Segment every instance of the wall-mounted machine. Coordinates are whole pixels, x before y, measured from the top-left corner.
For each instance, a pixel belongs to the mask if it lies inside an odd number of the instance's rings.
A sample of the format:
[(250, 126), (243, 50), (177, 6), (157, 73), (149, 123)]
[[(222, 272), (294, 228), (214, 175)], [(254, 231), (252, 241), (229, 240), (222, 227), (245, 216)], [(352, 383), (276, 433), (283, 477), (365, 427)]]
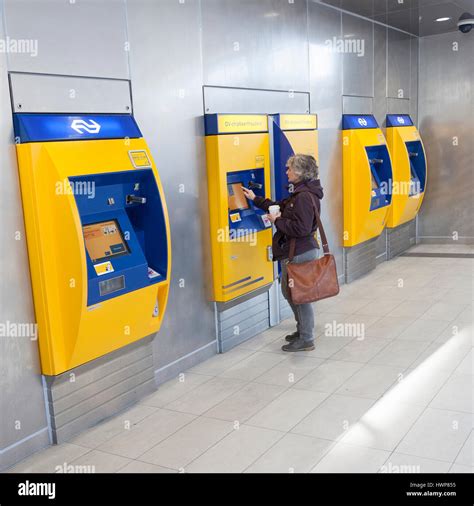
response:
[(45, 375), (56, 375), (157, 332), (161, 325), (168, 297), (171, 254), (167, 211), (160, 179), (146, 143), (133, 117), (129, 115), (14, 114), (14, 123), (36, 316), (39, 328), (39, 342), (42, 370)]
[(318, 161), (318, 147), (317, 114), (275, 114), (270, 117), (270, 132), (272, 140), (273, 166), (273, 183), (275, 191), (275, 200), (282, 200), (289, 196), (288, 189), (288, 182), (286, 174), (286, 163), (289, 157), (297, 153), (311, 155)]
[(392, 178), (392, 170), (391, 161), (384, 136), (373, 115), (361, 115), (345, 114), (342, 121), (343, 135), (343, 186), (344, 218), (344, 235), (343, 242), (345, 247), (351, 247), (379, 236), (386, 224), (387, 218), (391, 203), (390, 182)]
[(256, 195), (270, 197), (270, 174), (268, 120), (266, 115), (223, 114), (205, 114), (205, 124), (210, 222), (213, 275), (213, 300), (219, 302), (227, 302), (244, 295), (273, 282), (273, 264), (271, 258), (272, 227), (264, 212), (254, 206), (252, 202), (246, 199), (242, 190), (242, 186), (252, 189)]
[(393, 166), (392, 197), (392, 205), (388, 216), (387, 227), (394, 228), (414, 219), (421, 205), (425, 189), (427, 173), (426, 158), (422, 142), (417, 129), (414, 125), (409, 115), (402, 114), (398, 115), (390, 114), (386, 116), (386, 128), (387, 142)]

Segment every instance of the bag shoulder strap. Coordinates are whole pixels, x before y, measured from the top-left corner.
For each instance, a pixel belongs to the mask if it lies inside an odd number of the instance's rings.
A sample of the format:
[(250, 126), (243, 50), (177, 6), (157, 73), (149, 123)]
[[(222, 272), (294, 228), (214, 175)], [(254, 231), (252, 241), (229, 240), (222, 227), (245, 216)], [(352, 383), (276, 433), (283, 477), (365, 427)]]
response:
[[(309, 194), (312, 201), (313, 208), (315, 215), (317, 223), (317, 230), (319, 230), (321, 237), (323, 249), (325, 255), (330, 253), (327, 238), (320, 217), (317, 207), (314, 195), (310, 192), (304, 192)], [(293, 238), (290, 240), (289, 261), (293, 261), (296, 245), (296, 240), (297, 239)]]

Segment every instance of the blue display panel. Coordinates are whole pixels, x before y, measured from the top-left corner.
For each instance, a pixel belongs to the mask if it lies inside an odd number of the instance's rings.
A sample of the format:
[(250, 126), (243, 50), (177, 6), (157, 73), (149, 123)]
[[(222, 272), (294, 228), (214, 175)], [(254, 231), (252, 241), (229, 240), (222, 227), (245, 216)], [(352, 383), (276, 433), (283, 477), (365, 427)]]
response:
[(396, 127), (413, 126), (413, 123), (409, 115), (405, 114), (388, 114), (386, 117), (386, 126), (389, 127)]
[(237, 196), (238, 189), (241, 185), (251, 189), (258, 196), (265, 197), (265, 192), (264, 169), (261, 168), (227, 173), (227, 182), (229, 201), (229, 229), (231, 233), (231, 238), (234, 238), (261, 231), (272, 226), (266, 217), (266, 213), (254, 205), (254, 203), (239, 194)]
[(379, 145), (365, 147), (370, 167), (372, 186), (370, 211), (380, 208), (391, 204), (391, 187), (392, 173), (391, 164), (388, 151), (386, 145)]
[[(166, 280), (167, 258), (167, 242), (166, 227), (163, 209), (157, 185), (151, 169), (138, 170), (72, 177), (68, 178), (73, 190), (85, 237), (88, 280), (88, 306), (161, 281)], [(98, 238), (93, 246), (86, 235), (98, 231), (104, 235)], [(114, 238), (109, 241), (108, 234)], [(95, 255), (93, 251), (100, 252)]]
[(133, 116), (126, 114), (105, 115), (101, 114), (81, 115), (59, 114), (40, 114), (21, 113), (13, 115), (16, 143), (69, 140), (109, 139), (122, 138), (141, 138), (142, 134)]
[(354, 129), (377, 128), (379, 127), (377, 121), (373, 115), (364, 115), (344, 114), (342, 122), (342, 129), (345, 130)]
[(412, 196), (424, 192), (426, 179), (426, 161), (424, 151), (420, 141), (409, 141), (405, 143), (410, 161), (411, 179), (410, 196)]

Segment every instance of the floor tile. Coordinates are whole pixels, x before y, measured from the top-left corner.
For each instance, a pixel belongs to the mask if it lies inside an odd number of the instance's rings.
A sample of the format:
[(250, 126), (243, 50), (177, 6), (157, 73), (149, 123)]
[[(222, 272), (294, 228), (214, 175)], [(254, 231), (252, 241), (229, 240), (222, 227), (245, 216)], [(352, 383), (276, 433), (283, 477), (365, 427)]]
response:
[(404, 331), (415, 320), (410, 317), (400, 317), (384, 316), (373, 324), (365, 328), (365, 337), (371, 337), (387, 339), (392, 339), (396, 337)]
[(238, 473), (242, 472), (280, 439), (285, 435), (281, 432), (262, 428), (241, 425), (239, 429), (235, 430), (191, 463), (186, 468), (186, 472), (195, 473)]
[(374, 357), (370, 361), (371, 364), (375, 364), (406, 368), (410, 366), (416, 359), (429, 345), (427, 342), (420, 342), (408, 341), (397, 339), (391, 342)]
[(375, 356), (391, 342), (385, 339), (369, 338), (365, 338), (363, 339), (355, 339), (339, 351), (332, 355), (331, 359), (337, 360), (366, 363)]
[(287, 434), (281, 439), (245, 471), (247, 473), (308, 473), (315, 465), (327, 452), (332, 444), (330, 441), (294, 434)]
[(455, 370), (454, 374), (474, 374), (474, 353), (472, 349), (471, 349), (463, 360)]
[(129, 464), (117, 471), (119, 473), (134, 473), (141, 474), (148, 473), (146, 474), (161, 473), (177, 473), (177, 471), (173, 469), (166, 468), (143, 462), (135, 460), (132, 460)]
[(289, 387), (301, 379), (307, 374), (322, 364), (324, 360), (320, 358), (314, 358), (310, 356), (302, 356), (299, 354), (289, 353), (286, 359), (282, 361), (261, 375), (254, 379), (255, 382)]
[(167, 409), (200, 415), (214, 406), (241, 388), (246, 383), (245, 381), (229, 378), (216, 377), (211, 380), (199, 386), (183, 396), (167, 405)]
[(126, 429), (135, 425), (158, 410), (156, 408), (147, 406), (141, 404), (137, 404), (131, 408), (96, 426), (87, 430), (71, 439), (69, 442), (82, 446), (93, 449), (117, 435), (121, 433)]
[(139, 457), (139, 460), (160, 466), (179, 470), (186, 467), (190, 462), (198, 457), (233, 430), (233, 426), (232, 422), (217, 420), (203, 417), (199, 417), (173, 434), (169, 437), (155, 446)]
[(328, 393), (332, 393), (338, 388), (347, 380), (363, 367), (363, 365), (359, 363), (343, 361), (328, 360), (295, 384), (294, 388), (299, 389), (303, 389)]
[(449, 322), (454, 319), (466, 308), (466, 304), (456, 304), (444, 302), (438, 302), (433, 305), (424, 313), (420, 317), (420, 319), (430, 320), (428, 319), (437, 320), (444, 320)]
[(467, 440), (464, 444), (456, 458), (455, 462), (456, 464), (474, 467), (474, 438), (472, 430)]
[(242, 423), (262, 409), (282, 393), (285, 391), (286, 387), (275, 385), (263, 384), (252, 382), (247, 384), (239, 390), (222, 401), (209, 410), (205, 412), (205, 416), (223, 420), (236, 421)]
[(158, 408), (158, 411), (137, 424), (129, 430), (124, 430), (116, 436), (102, 444), (97, 449), (102, 451), (130, 458), (135, 459), (148, 450), (193, 420), (195, 416), (190, 414), (171, 411)]
[(259, 351), (266, 346), (276, 341), (280, 341), (286, 334), (285, 330), (279, 326), (268, 330), (246, 341), (239, 345), (239, 348), (243, 348), (255, 351)]
[(291, 389), (286, 391), (265, 407), (250, 418), (246, 423), (250, 425), (283, 431), (289, 431), (310, 412), (326, 398), (328, 394), (319, 392), (315, 392), (304, 390)]
[(351, 314), (355, 312), (373, 301), (369, 298), (355, 298), (351, 296), (346, 297), (336, 297), (335, 300), (336, 303), (331, 307), (331, 310), (337, 313), (346, 314)]
[(313, 473), (376, 473), (388, 458), (391, 453), (386, 451), (349, 445), (339, 442), (331, 449), (311, 471)]
[(315, 348), (311, 353), (311, 356), (325, 359), (331, 357), (335, 353), (348, 344), (355, 338), (353, 337), (347, 337), (319, 336), (314, 340)]
[(261, 352), (256, 352), (249, 357), (241, 361), (237, 364), (220, 373), (219, 376), (223, 378), (229, 378), (250, 381), (254, 379), (262, 374), (284, 359), (284, 357), (273, 353)]
[(450, 463), (403, 454), (394, 452), (382, 466), (379, 472), (382, 473), (406, 473), (410, 474), (419, 473), (447, 473), (451, 467)]
[(402, 303), (399, 299), (390, 299), (380, 298), (371, 301), (354, 312), (357, 314), (383, 317), (393, 310)]
[(453, 462), (464, 444), (468, 436), (472, 429), (472, 415), (464, 413), (427, 408), (398, 446), (396, 452), (449, 462)]
[(341, 440), (341, 442), (364, 447), (375, 448), (383, 450), (393, 451), (404, 436), (423, 411), (425, 407), (410, 405), (392, 401), (389, 395), (381, 398), (361, 417), (361, 419), (350, 428)]
[(63, 468), (64, 464), (69, 464), (75, 459), (89, 452), (88, 448), (82, 447), (74, 444), (66, 443), (59, 445), (55, 445), (34, 454), (18, 463), (18, 464), (8, 470), (8, 473), (54, 473)]
[(404, 340), (433, 342), (447, 326), (447, 322), (440, 320), (426, 320), (418, 319), (412, 323), (403, 331), (398, 335), (397, 339)]
[(64, 471), (64, 472), (106, 473), (115, 473), (133, 461), (128, 458), (103, 452), (97, 450), (93, 450), (75, 459), (70, 463), (74, 471)]
[(448, 410), (474, 413), (474, 375), (470, 374), (460, 374), (451, 377), (445, 384), (430, 404), (431, 407)]
[(246, 358), (252, 355), (255, 351), (243, 348), (239, 346), (223, 354), (218, 354), (188, 370), (187, 372), (214, 376), (226, 370)]
[(474, 472), (474, 467), (466, 466), (457, 464), (453, 464), (449, 472), (450, 473), (466, 473), (473, 474)]
[(159, 386), (157, 391), (141, 400), (140, 404), (156, 407), (162, 407), (189, 392), (194, 388), (212, 379), (212, 376), (208, 376), (199, 374), (194, 374), (187, 371), (175, 378)]
[(431, 301), (424, 301), (422, 300), (415, 303), (412, 301), (406, 301), (402, 303), (391, 311), (388, 315), (396, 317), (412, 317), (416, 318), (419, 317), (428, 310), (432, 306)]
[(324, 439), (333, 440), (337, 440), (345, 434), (349, 428), (359, 420), (369, 409), (373, 405), (374, 400), (355, 397), (342, 396), (335, 394), (326, 399), (294, 427), (291, 432)]
[(336, 392), (342, 395), (357, 396), (376, 399), (385, 393), (397, 380), (403, 369), (396, 367), (373, 364), (367, 364), (358, 371), (341, 386)]

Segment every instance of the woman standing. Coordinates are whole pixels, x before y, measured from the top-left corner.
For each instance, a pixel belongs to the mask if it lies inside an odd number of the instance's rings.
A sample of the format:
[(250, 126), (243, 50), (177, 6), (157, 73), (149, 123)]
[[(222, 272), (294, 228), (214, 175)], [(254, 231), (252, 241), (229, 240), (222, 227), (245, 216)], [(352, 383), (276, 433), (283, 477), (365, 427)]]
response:
[(243, 191), (248, 199), (253, 201), (256, 206), (268, 212), (270, 205), (280, 205), (280, 212), (276, 214), (268, 214), (268, 218), (276, 226), (276, 232), (273, 237), (272, 249), (274, 261), (280, 260), (282, 273), (281, 280), (281, 287), (283, 295), (291, 307), (295, 317), (297, 331), (285, 337), (289, 344), (282, 346), (282, 350), (290, 352), (303, 351), (310, 351), (314, 349), (314, 317), (312, 304), (293, 304), (288, 288), (287, 267), (291, 240), (295, 238), (295, 252), (292, 263), (300, 263), (309, 261), (317, 258), (319, 246), (315, 238), (317, 224), (313, 206), (313, 196), (319, 213), (320, 209), (320, 200), (323, 196), (323, 190), (320, 184), (318, 167), (315, 158), (309, 155), (296, 154), (288, 159), (286, 173), (288, 178), (290, 196), (282, 201), (276, 202), (256, 196), (253, 191), (243, 187)]

